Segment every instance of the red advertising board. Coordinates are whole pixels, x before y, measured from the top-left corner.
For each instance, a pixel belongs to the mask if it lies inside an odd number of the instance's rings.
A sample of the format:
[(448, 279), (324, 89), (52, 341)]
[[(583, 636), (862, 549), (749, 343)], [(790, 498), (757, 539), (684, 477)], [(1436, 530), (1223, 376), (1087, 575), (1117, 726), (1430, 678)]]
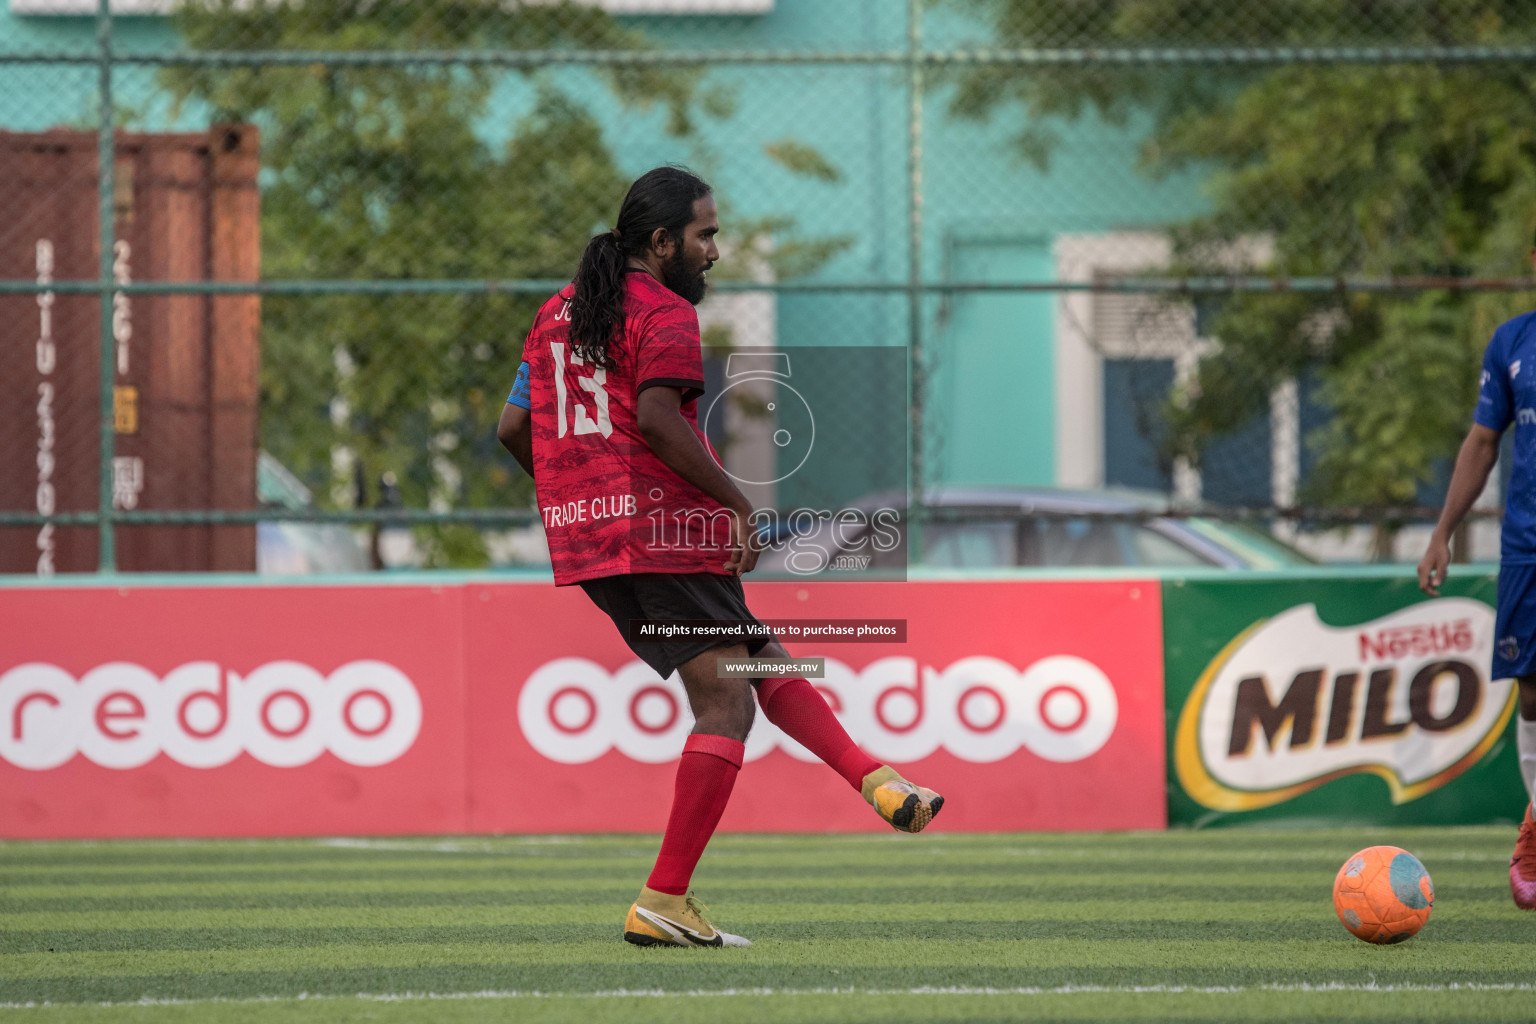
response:
[[(1160, 591), (1156, 581), (1056, 582), (748, 583), (753, 613), (768, 619), (905, 619), (906, 644), (785, 644), (794, 656), (826, 656), (827, 678), (816, 681), (856, 740), (874, 755), (947, 796), (937, 827), (966, 830), (1161, 828), (1165, 822), (1163, 765)], [(466, 667), (470, 680), (470, 827), (476, 831), (661, 830), (670, 800), (674, 759), (690, 726), (680, 685), (661, 682), (623, 646), (615, 628), (578, 591), (472, 585), (466, 611)], [(843, 780), (780, 734), (759, 714), (722, 828), (747, 831), (888, 830)]]
[(10, 837), (310, 835), (458, 831), (465, 825), (465, 709), (462, 666), (462, 591), (457, 588), (398, 587), (5, 588), (0, 595), (0, 835)]
[[(659, 679), (624, 646), (615, 628), (578, 590), (539, 583), (469, 583), (439, 586), (303, 587), (28, 588), (0, 591), (0, 834), (7, 837), (362, 834), (462, 832), (659, 831), (665, 822), (676, 758), (691, 724), (678, 682)], [(749, 603), (768, 619), (899, 619), (907, 621), (906, 643), (787, 644), (794, 655), (826, 657), (826, 678), (814, 681), (865, 749), (948, 797), (936, 829), (965, 830), (1158, 828), (1165, 823), (1160, 592), (1155, 581), (1003, 581), (882, 584), (748, 584)], [(723, 829), (747, 831), (885, 830), (848, 785), (759, 716)]]

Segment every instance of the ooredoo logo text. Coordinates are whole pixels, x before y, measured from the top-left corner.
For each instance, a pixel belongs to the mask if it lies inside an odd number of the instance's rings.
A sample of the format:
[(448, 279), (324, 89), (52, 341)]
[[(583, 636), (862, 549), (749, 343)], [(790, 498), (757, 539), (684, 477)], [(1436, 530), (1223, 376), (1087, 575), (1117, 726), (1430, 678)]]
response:
[(245, 753), (275, 768), (308, 764), (327, 751), (346, 763), (362, 767), (383, 765), (403, 755), (414, 743), (422, 723), (422, 703), (414, 683), (399, 669), (382, 661), (358, 660), (343, 665), (327, 675), (296, 661), (274, 661), (242, 675), (207, 660), (185, 664), (160, 677), (138, 664), (117, 661), (94, 668), (78, 679), (51, 663), (26, 663), (0, 674), (0, 759), (25, 769), (46, 770), (65, 764), (78, 754), (105, 768), (128, 769), (144, 765), (161, 753), (190, 768), (216, 768)]
[[(879, 760), (912, 763), (942, 749), (963, 760), (978, 763), (996, 762), (1024, 748), (1051, 762), (1075, 762), (1096, 753), (1113, 734), (1119, 712), (1115, 688), (1103, 671), (1083, 658), (1061, 655), (1041, 659), (1022, 670), (996, 657), (965, 657), (940, 670), (906, 657), (886, 657), (857, 670), (828, 657), (824, 678), (812, 681), (855, 741)], [(676, 759), (693, 724), (683, 689), (676, 676), (663, 680), (641, 661), (633, 661), (612, 673), (587, 658), (567, 657), (545, 663), (527, 679), (519, 694), (518, 717), (523, 734), (536, 751), (553, 761), (570, 764), (591, 762), (614, 748), (636, 762), (659, 763)], [(745, 758), (751, 761), (777, 748), (802, 761), (816, 761), (815, 756), (758, 715), (746, 744)]]

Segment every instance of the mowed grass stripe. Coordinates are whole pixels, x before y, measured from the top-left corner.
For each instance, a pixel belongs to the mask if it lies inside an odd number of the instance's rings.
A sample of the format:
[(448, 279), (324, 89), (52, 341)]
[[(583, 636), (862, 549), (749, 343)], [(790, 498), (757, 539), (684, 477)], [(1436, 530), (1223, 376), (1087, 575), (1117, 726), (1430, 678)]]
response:
[[(285, 868), (260, 859), (263, 844), (242, 844), (239, 857), (184, 873), (171, 863), (101, 871), (102, 859), (6, 874), (8, 845), (0, 858), (0, 898), (0, 1001), (281, 996), (286, 994), (525, 989), (579, 993), (626, 988), (887, 988), (894, 977), (938, 985), (1013, 986), (1319, 983), (1531, 983), (1536, 916), (1520, 915), (1509, 902), (1502, 862), (1513, 831), (1465, 837), (1433, 832), (1445, 861), (1397, 830), (1336, 830), (1310, 836), (1287, 832), (1202, 833), (1206, 856), (1186, 858), (1189, 834), (1121, 836), (719, 837), (696, 882), (720, 922), (759, 941), (751, 950), (635, 950), (618, 940), (618, 927), (650, 860), (645, 836), (554, 844), (561, 856), (501, 856), (491, 847), (468, 856), (410, 846), (383, 851), (349, 844), (286, 844), (310, 856)], [(1430, 866), (1441, 900), (1426, 932), (1406, 945), (1379, 949), (1350, 938), (1334, 919), (1327, 892), (1339, 862), (1359, 847), (1387, 841), (1415, 850)], [(671, 1015), (677, 1004), (663, 1001), (643, 1011)], [(411, 1019), (447, 1019), (419, 1005)], [(1272, 1017), (1289, 1017), (1288, 1004), (1274, 1004)], [(142, 853), (142, 844), (108, 844)]]
[[(252, 971), (229, 973), (9, 980), (0, 976), (0, 1002), (123, 1002), (141, 1000), (261, 997), (326, 994), (520, 991), (580, 995), (585, 991), (671, 992), (683, 996), (695, 991), (825, 989), (890, 991), (893, 980), (932, 981), (918, 976), (919, 961), (909, 960), (901, 969), (887, 966), (753, 963), (723, 960), (715, 965), (700, 964), (694, 951), (679, 951), (677, 955), (624, 965), (557, 964), (537, 965), (459, 965), (311, 967), (289, 972)], [(1529, 971), (1488, 970), (1470, 966), (1451, 969), (1348, 966), (1323, 972), (1290, 968), (1241, 968), (1182, 965), (1178, 968), (1051, 966), (1013, 965), (1005, 967), (962, 966), (929, 968), (943, 973), (942, 987), (1001, 989), (1087, 987), (1118, 989), (1160, 986), (1256, 988), (1266, 985), (1426, 986), (1460, 984), (1529, 985)], [(416, 1020), (436, 1020), (435, 1016), (418, 1006)], [(526, 1004), (517, 1006), (516, 1019), (522, 1020)], [(505, 1020), (505, 1008), (491, 1019)], [(1286, 1013), (1277, 1013), (1275, 1019), (1293, 1019)], [(1529, 1020), (1529, 1013), (1509, 1019)]]
[[(190, 894), (223, 892), (235, 887), (251, 892), (294, 891), (323, 887), (339, 891), (476, 888), (500, 888), (508, 885), (576, 889), (631, 879), (644, 880), (653, 861), (649, 857), (599, 869), (533, 869), (502, 866), (492, 870), (373, 871), (367, 870), (249, 874), (237, 871), (185, 876), (172, 872), (116, 878), (0, 878), (0, 898), (95, 897), (105, 895), (152, 895), (173, 889)], [(713, 862), (704, 869), (716, 883), (737, 881), (760, 885), (887, 885), (891, 879), (935, 877), (952, 886), (1001, 884), (1016, 880), (1033, 885), (1081, 884), (1086, 876), (1083, 861), (1060, 865), (969, 864), (956, 869), (928, 862), (897, 864), (885, 862), (790, 867), (780, 866), (745, 867)], [(1126, 870), (1105, 864), (1094, 875), (1122, 886), (1135, 886), (1154, 879), (1171, 883), (1199, 882), (1215, 886), (1244, 885), (1260, 881), (1269, 884), (1317, 884), (1320, 878), (1330, 885), (1338, 866), (1324, 865), (1296, 870), (1206, 869), (1196, 871), (1145, 860)], [(1433, 873), (1437, 883), (1456, 884), (1500, 874), (1498, 865), (1445, 868)], [(871, 876), (884, 876), (884, 883)]]
[[(1345, 855), (1249, 854), (1239, 850), (1209, 851), (1200, 857), (1153, 846), (1115, 856), (1085, 851), (1046, 855), (1043, 851), (995, 849), (971, 850), (913, 844), (897, 847), (874, 843), (836, 855), (825, 851), (711, 852), (707, 863), (718, 872), (767, 874), (787, 878), (856, 876), (872, 869), (926, 868), (957, 876), (1023, 871), (1059, 875), (1079, 874), (1087, 862), (1118, 874), (1156, 872), (1160, 874), (1220, 877), (1234, 869), (1281, 878), (1305, 872), (1334, 872), (1354, 846), (1339, 844)], [(214, 863), (9, 865), (0, 858), (0, 883), (10, 888), (41, 885), (153, 885), (161, 882), (203, 879), (263, 881), (298, 874), (334, 879), (371, 878), (497, 877), (511, 872), (533, 879), (581, 878), (644, 869), (654, 857), (656, 846), (647, 843), (615, 854), (521, 857), (369, 857), (346, 851), (304, 861), (221, 861)], [(1436, 875), (1481, 871), (1508, 861), (1507, 843), (1492, 847), (1442, 851), (1414, 850)]]
[(712, 1024), (731, 1019), (759, 1022), (835, 1020), (849, 1024), (878, 1024), (1011, 1021), (1027, 1019), (1112, 1021), (1129, 1024), (1156, 1021), (1343, 1020), (1382, 1019), (1400, 1024), (1446, 1020), (1520, 1020), (1529, 1015), (1530, 990), (1442, 990), (1419, 986), (1397, 991), (1266, 989), (1132, 992), (1075, 989), (1067, 992), (1021, 991), (1013, 987), (989, 992), (892, 992), (800, 990), (706, 992), (684, 995), (634, 994), (554, 997), (526, 992), (481, 992), (387, 1000), (349, 995), (297, 1001), (252, 1001), (57, 1006), (28, 1010), (17, 1018), (42, 1024), (204, 1024), (209, 1022), (260, 1019), (333, 1024), (411, 1024), (428, 1019), (437, 1024), (466, 1024), (505, 1019), (571, 1024), (590, 1024), (594, 1021), (664, 1020), (672, 1024)]
[[(648, 857), (597, 868), (532, 868), (503, 865), (493, 869), (394, 871), (357, 870), (322, 872), (245, 873), (236, 870), (204, 875), (185, 875), (169, 872), (119, 877), (54, 877), (7, 878), (0, 874), (0, 894), (26, 898), (78, 895), (85, 898), (107, 894), (156, 893), (171, 887), (188, 892), (224, 891), (232, 885), (252, 891), (300, 891), (299, 886), (325, 886), (348, 892), (370, 887), (385, 890), (463, 886), (498, 887), (508, 884), (582, 889), (587, 883), (606, 884), (618, 879), (645, 878), (653, 860)], [(760, 884), (869, 884), (870, 875), (940, 877), (950, 885), (991, 884), (1010, 879), (1029, 880), (1034, 884), (1078, 884), (1084, 878), (1084, 861), (1058, 865), (968, 864), (955, 868), (926, 861), (894, 864), (890, 862), (809, 865), (801, 867), (779, 865), (741, 866), (718, 862), (708, 865), (709, 874), (717, 880), (742, 880)], [(1296, 870), (1264, 869), (1233, 871), (1208, 868), (1197, 870), (1145, 860), (1124, 871), (1108, 864), (1097, 870), (1098, 877), (1129, 880), (1119, 884), (1134, 885), (1154, 877), (1167, 882), (1200, 881), (1215, 885), (1252, 884), (1256, 879), (1277, 884), (1303, 884), (1325, 878), (1331, 884), (1337, 865), (1317, 865)], [(1435, 871), (1436, 880), (1451, 884), (1490, 875), (1488, 866), (1464, 866)]]
[[(590, 841), (537, 842), (541, 837), (489, 839), (422, 844), (391, 840), (313, 841), (299, 848), (274, 841), (233, 841), (239, 844), (228, 848), (215, 839), (163, 848), (137, 840), (90, 843), (75, 848), (69, 845), (0, 843), (0, 869), (51, 871), (62, 869), (137, 870), (183, 867), (194, 869), (244, 865), (307, 866), (330, 862), (383, 863), (399, 861), (492, 863), (507, 859), (528, 860), (598, 860), (640, 855), (653, 856), (660, 842), (660, 833), (597, 837)], [(805, 848), (808, 837), (827, 844), (822, 856), (871, 852), (872, 846), (889, 855), (904, 848), (933, 850), (939, 845), (928, 838), (884, 832), (874, 834), (793, 836), (793, 843), (763, 841), (762, 837), (718, 836), (710, 847), (717, 855), (774, 858), (818, 855)], [(980, 853), (992, 845), (983, 843), (966, 848)]]
[[(958, 899), (971, 890), (1012, 889), (1021, 897), (1052, 898), (1056, 891), (1075, 894), (1097, 890), (1108, 900), (1183, 888), (1219, 900), (1229, 898), (1231, 889), (1263, 890), (1271, 895), (1331, 890), (1337, 867), (1292, 871), (1246, 869), (1196, 872), (1164, 871), (1151, 864), (1138, 865), (1139, 870), (1093, 869), (1079, 862), (1070, 873), (1017, 868), (951, 872), (934, 865), (864, 865), (862, 870), (783, 872), (768, 870), (737, 871), (720, 864), (702, 865), (693, 886), (721, 898), (739, 891), (757, 892), (838, 890), (850, 893), (935, 887)], [(151, 880), (17, 883), (0, 880), (0, 914), (26, 909), (42, 901), (77, 901), (86, 910), (103, 900), (175, 898), (232, 899), (277, 895), (343, 897), (359, 894), (514, 892), (565, 894), (580, 902), (583, 893), (638, 889), (649, 872), (649, 861), (610, 871), (577, 874), (516, 871), (397, 874), (305, 874), (254, 877), (206, 876), (185, 878), (163, 875)], [(1464, 897), (1507, 880), (1507, 864), (1430, 869), (1437, 896)]]
[[(135, 885), (167, 880), (248, 879), (254, 882), (300, 874), (321, 878), (411, 878), (496, 876), (512, 872), (531, 878), (581, 878), (626, 871), (647, 870), (658, 849), (653, 846), (629, 856), (596, 858), (509, 858), (472, 861), (426, 860), (363, 861), (332, 860), (293, 865), (282, 863), (234, 864), (116, 868), (109, 871), (94, 867), (12, 870), (0, 865), (0, 885)], [(712, 866), (723, 871), (765, 873), (785, 877), (856, 875), (871, 868), (936, 869), (958, 875), (1027, 870), (1061, 875), (1079, 872), (1086, 857), (1052, 859), (997, 856), (993, 853), (958, 858), (934, 856), (930, 851), (903, 853), (907, 855), (824, 857), (711, 857)], [(1110, 870), (1156, 870), (1179, 875), (1231, 867), (1234, 857), (1194, 862), (1178, 856), (1146, 856), (1092, 860)], [(1317, 858), (1253, 861), (1253, 869), (1269, 871), (1336, 870), (1339, 865)], [(1497, 860), (1507, 861), (1507, 853)]]
[[(918, 885), (851, 889), (838, 886), (769, 887), (695, 879), (696, 889), (719, 908), (737, 909), (760, 903), (795, 901), (853, 907), (875, 903), (902, 905), (928, 903), (938, 897), (957, 907), (1000, 901), (1074, 898), (1086, 903), (1105, 901), (1124, 907), (1143, 901), (1170, 900), (1249, 906), (1275, 900), (1330, 899), (1328, 885), (1264, 886), (1213, 888), (1195, 883), (1174, 885), (1159, 883), (1120, 889), (1100, 883), (951, 887), (935, 882)], [(464, 888), (453, 891), (418, 890), (341, 892), (325, 891), (180, 895), (162, 894), (121, 897), (0, 900), (0, 920), (19, 913), (51, 914), (71, 911), (112, 912), (337, 908), (600, 906), (628, 908), (643, 879), (616, 882), (604, 888), (563, 889), (544, 887), (521, 890), (514, 887), (495, 889)], [(1483, 879), (1479, 884), (1452, 888), (1437, 884), (1437, 902), (1508, 905), (1508, 890), (1500, 891), (1500, 879)]]
[[(1332, 906), (1324, 895), (1310, 898), (1242, 902), (1177, 899), (1142, 899), (1129, 906), (1118, 902), (1048, 899), (985, 900), (958, 904), (953, 901), (831, 903), (821, 902), (748, 902), (732, 897), (717, 902), (716, 916), (726, 913), (737, 923), (945, 921), (959, 919), (971, 922), (1080, 921), (1221, 922), (1275, 924), (1322, 915), (1333, 920)], [(202, 930), (248, 928), (420, 928), (443, 924), (444, 911), (441, 905), (393, 907), (340, 907), (306, 905), (286, 908), (102, 911), (63, 910), (0, 915), (0, 933), (48, 930)], [(521, 923), (530, 925), (601, 924), (623, 912), (628, 903), (597, 903), (574, 905), (459, 905), (453, 912), (453, 923), (475, 926)], [(1485, 900), (1440, 902), (1433, 914), (1433, 921), (1526, 922), (1536, 934), (1536, 920), (1514, 907), (1505, 892), (1490, 892)]]
[[(802, 855), (810, 841), (827, 850), (918, 847), (956, 851), (1030, 851), (1068, 855), (1153, 849), (1197, 855), (1223, 851), (1282, 855), (1292, 852), (1326, 854), (1340, 845), (1385, 840), (1408, 849), (1464, 849), (1481, 845), (1508, 846), (1519, 826), (1518, 816), (1503, 824), (1461, 827), (1372, 826), (1295, 829), (1288, 827), (1247, 827), (1116, 832), (942, 832), (942, 823), (916, 837), (877, 826), (866, 832), (723, 832), (710, 840), (710, 851)], [(397, 857), (401, 855), (432, 855), (436, 857), (493, 857), (577, 854), (594, 857), (657, 840), (660, 832), (614, 832), (584, 835), (471, 835), (412, 838), (316, 838), (312, 841), (265, 838), (190, 840), (0, 840), (0, 863), (52, 864), (61, 861), (119, 861), (129, 857), (151, 864), (177, 860), (272, 860), (325, 857)]]
[[(50, 929), (22, 932), (0, 932), (0, 964), (8, 954), (220, 949), (224, 950), (400, 944), (539, 944), (617, 940), (624, 916), (614, 911), (598, 922), (539, 924), (513, 922), (479, 925), (444, 923), (408, 928), (337, 927), (242, 927), (219, 929), (111, 929), (89, 930)], [(959, 917), (943, 920), (899, 921), (786, 921), (767, 923), (740, 916), (721, 920), (724, 927), (751, 935), (756, 941), (822, 941), (850, 939), (936, 941), (985, 939), (1029, 943), (1042, 939), (1133, 940), (1155, 943), (1197, 940), (1254, 941), (1257, 932), (1264, 941), (1344, 939), (1344, 930), (1330, 911), (1325, 917), (1315, 909), (1294, 919), (1256, 924), (1252, 921), (1080, 920), (977, 921)], [(1528, 943), (1531, 924), (1512, 917), (1496, 921), (1451, 918), (1437, 922), (1424, 943)]]
[[(430, 861), (378, 863), (320, 862), (307, 866), (269, 865), (230, 865), (122, 870), (0, 870), (0, 887), (7, 891), (42, 886), (82, 889), (91, 886), (130, 887), (171, 883), (199, 885), (214, 882), (270, 883), (301, 874), (316, 881), (425, 880), (448, 878), (496, 879), (514, 875), (532, 882), (578, 880), (648, 871), (656, 850), (644, 854), (620, 858), (480, 861), (469, 863)], [(1080, 875), (1087, 857), (1056, 860), (998, 858), (990, 855), (956, 860), (931, 856), (818, 858), (711, 858), (709, 868), (718, 874), (795, 879), (854, 879), (871, 871), (930, 870), (955, 878), (1025, 872), (1056, 877)], [(1121, 875), (1228, 877), (1238, 874), (1286, 879), (1305, 875), (1334, 874), (1343, 861), (1297, 858), (1242, 861), (1238, 873), (1234, 857), (1193, 862), (1176, 856), (1143, 856), (1120, 863), (1109, 859), (1092, 860), (1103, 872)], [(1484, 873), (1508, 862), (1508, 852), (1475, 859), (1439, 860), (1423, 857), (1433, 877), (1451, 879)]]
[[(236, 870), (194, 875), (175, 872), (138, 873), (116, 877), (97, 875), (86, 877), (63, 875), (0, 878), (0, 893), (26, 897), (76, 894), (86, 897), (107, 893), (153, 892), (170, 886), (203, 892), (213, 886), (237, 885), (259, 892), (292, 886), (297, 878), (305, 885), (328, 886), (435, 887), (442, 883), (496, 886), (509, 882), (529, 887), (544, 885), (580, 888), (584, 883), (646, 877), (654, 858), (647, 857), (595, 867), (497, 865), (493, 868), (462, 869), (446, 867), (410, 871), (359, 869), (313, 872), (249, 873)], [(975, 878), (985, 885), (989, 880), (1027, 878), (1071, 881), (1084, 875), (1083, 861), (1053, 865), (974, 863), (953, 867), (928, 861), (847, 863), (810, 865), (737, 865), (726, 862), (712, 862), (707, 868), (715, 878), (791, 884), (837, 883), (858, 885), (872, 874), (898, 875), (904, 873), (941, 876), (957, 885)], [(1224, 871), (1142, 861), (1125, 870), (1107, 864), (1101, 870), (1105, 876), (1143, 879), (1153, 874), (1165, 880), (1213, 879), (1216, 884), (1240, 884), (1244, 878), (1267, 877), (1283, 883), (1334, 876), (1336, 865), (1316, 865), (1298, 870)]]
[[(647, 867), (631, 863), (624, 869), (569, 877), (516, 871), (492, 873), (441, 872), (428, 875), (230, 879), (166, 879), (114, 882), (11, 884), (0, 890), (0, 912), (9, 903), (43, 899), (87, 899), (127, 896), (229, 896), (265, 893), (336, 893), (430, 891), (436, 892), (520, 890), (544, 887), (576, 892), (591, 888), (607, 889), (630, 880), (642, 881)], [(1160, 869), (1153, 863), (1144, 863), (1139, 871), (1086, 870), (1080, 861), (1069, 871), (1044, 875), (1039, 870), (958, 870), (935, 867), (925, 884), (948, 889), (1015, 885), (1025, 889), (1048, 887), (1099, 887), (1110, 893), (1197, 879), (1198, 884), (1212, 890), (1235, 887), (1331, 887), (1336, 870), (1253, 870), (1246, 868), (1184, 872)], [(716, 885), (732, 885), (739, 878), (755, 889), (787, 889), (832, 884), (848, 889), (884, 889), (892, 886), (889, 864), (848, 865), (848, 870), (764, 871), (737, 873), (729, 865), (710, 864), (705, 875)], [(1506, 873), (1465, 867), (1432, 873), (1437, 888), (1490, 883)]]
[[(217, 875), (258, 877), (301, 871), (307, 873), (413, 873), (525, 871), (608, 871), (655, 858), (659, 840), (598, 855), (510, 850), (503, 854), (473, 856), (368, 856), (345, 850), (301, 859), (227, 859), (163, 863), (134, 859), (111, 863), (53, 861), (48, 863), (12, 864), (0, 857), (0, 883), (35, 884), (43, 882), (146, 882), (171, 874), (178, 877)], [(1334, 849), (1239, 852), (1231, 850), (1180, 851), (1132, 849), (1106, 851), (987, 847), (974, 850), (914, 845), (876, 849), (851, 849), (841, 854), (808, 851), (710, 851), (713, 862), (734, 868), (788, 871), (807, 868), (834, 870), (844, 864), (920, 862), (945, 866), (949, 870), (982, 870), (1028, 863), (1032, 868), (1070, 870), (1087, 859), (1111, 867), (1153, 865), (1172, 871), (1202, 871), (1238, 860), (1255, 867), (1337, 867), (1353, 850)], [(1482, 850), (1409, 851), (1446, 864), (1495, 863), (1508, 860), (1510, 843)]]
[[(928, 832), (917, 838), (886, 832), (843, 834), (728, 834), (715, 837), (710, 847), (713, 856), (758, 852), (775, 855), (837, 856), (844, 850), (919, 848), (974, 853), (997, 850), (1046, 856), (1107, 858), (1144, 855), (1150, 848), (1164, 854), (1217, 859), (1229, 855), (1253, 859), (1315, 855), (1330, 859), (1377, 842), (1452, 855), (1479, 846), (1502, 851), (1513, 845), (1517, 819), (1507, 825), (1458, 828), (1241, 829), (1176, 832), (993, 834)], [(321, 839), (285, 840), (131, 840), (68, 842), (0, 841), (0, 865), (33, 866), (48, 870), (66, 864), (169, 866), (177, 863), (306, 862), (333, 857), (389, 859), (405, 853), (449, 857), (504, 856), (603, 857), (656, 846), (659, 834), (623, 834), (619, 835)]]
[[(1189, 939), (1149, 942), (1139, 939), (1041, 939), (1023, 943), (1011, 940), (840, 939), (764, 942), (749, 950), (710, 954), (738, 958), (757, 966), (824, 966), (831, 962), (906, 970), (917, 962), (929, 969), (1070, 966), (1084, 968), (1186, 967), (1246, 969), (1266, 960), (1296, 970), (1327, 971), (1355, 964), (1442, 971), (1450, 958), (1485, 971), (1520, 971), (1528, 981), (1533, 967), (1530, 942), (1423, 943), (1403, 946), (1384, 959), (1380, 950), (1341, 934), (1337, 939), (1271, 941), (1260, 936), (1250, 941)], [(426, 966), (534, 965), (578, 967), (633, 963), (642, 952), (615, 940), (518, 945), (498, 942), (450, 943), (353, 944), (345, 947), (289, 947), (254, 949), (143, 950), (25, 953), (0, 956), (0, 977), (12, 979), (121, 976), (156, 973), (188, 975), (253, 971), (292, 971), (350, 967), (415, 968)]]

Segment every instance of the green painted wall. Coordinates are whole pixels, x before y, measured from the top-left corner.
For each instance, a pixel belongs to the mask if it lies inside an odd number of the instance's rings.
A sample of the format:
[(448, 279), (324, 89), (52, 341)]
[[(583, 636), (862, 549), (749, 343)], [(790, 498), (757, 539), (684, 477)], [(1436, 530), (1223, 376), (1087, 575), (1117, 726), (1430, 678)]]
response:
[[(1054, 396), (1053, 295), (1037, 293), (958, 293), (944, 306), (935, 326), (933, 345), (936, 365), (932, 390), (934, 401), (928, 420), (928, 478), (937, 483), (1051, 485), (1054, 481)], [(951, 247), (952, 276), (958, 280), (988, 282), (1050, 279), (1055, 273), (1048, 240), (1006, 236), (957, 239)]]
[[(484, 128), (488, 138), (504, 137), (529, 105), (540, 80), (565, 85), (598, 113), (610, 144), (625, 167), (636, 174), (660, 162), (685, 161), (710, 177), (730, 211), (740, 216), (792, 215), (801, 237), (846, 237), (849, 246), (815, 275), (818, 281), (854, 284), (905, 280), (907, 272), (907, 98), (904, 74), (898, 67), (715, 67), (703, 87), (731, 100), (731, 117), (702, 120), (694, 137), (667, 136), (662, 111), (614, 108), (600, 82), (579, 69), (548, 70), (531, 79), (509, 74)], [(932, 279), (1047, 280), (1055, 276), (1051, 242), (1060, 233), (1143, 228), (1190, 216), (1202, 207), (1193, 176), (1152, 181), (1137, 173), (1137, 148), (1145, 126), (1110, 127), (1089, 118), (1064, 127), (1049, 168), (1028, 166), (1009, 145), (1017, 115), (977, 123), (949, 116), (947, 88), (930, 91), (924, 121), (924, 272)], [(929, 412), (929, 482), (1043, 484), (1055, 481), (1055, 402), (1071, 398), (1053, 394), (1054, 295), (973, 296), (925, 304), (924, 337), (937, 362)], [(906, 42), (906, 0), (777, 0), (772, 14), (754, 17), (677, 16), (631, 19), (664, 46), (692, 53), (719, 48), (818, 50), (902, 49)], [(833, 295), (781, 295), (776, 306), (781, 345), (904, 345), (910, 335), (906, 297), (852, 292)], [(94, 116), (95, 68), (34, 65), (0, 66), (0, 127), (32, 131), (58, 124), (88, 125)], [(0, 8), (0, 51), (91, 50), (94, 30), (91, 18), (17, 17)], [(118, 96), (151, 129), (194, 128), (196, 110), (173, 118), (148, 66), (120, 70)], [(770, 158), (766, 147), (789, 138), (813, 146), (839, 170), (835, 182), (795, 175)], [(126, 18), (115, 21), (119, 51), (154, 50), (178, 45), (165, 18)], [(984, 37), (984, 30), (943, 8), (927, 13), (924, 36), (935, 45)]]

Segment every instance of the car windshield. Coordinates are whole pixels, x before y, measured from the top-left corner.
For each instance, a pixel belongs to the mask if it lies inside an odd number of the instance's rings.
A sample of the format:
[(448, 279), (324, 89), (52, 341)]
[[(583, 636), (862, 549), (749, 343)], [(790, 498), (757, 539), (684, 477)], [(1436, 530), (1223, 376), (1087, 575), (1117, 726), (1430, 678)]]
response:
[[(948, 569), (991, 569), (1018, 566), (1046, 568), (1106, 567), (1134, 567), (1170, 569), (1225, 566), (1264, 570), (1316, 564), (1310, 557), (1254, 526), (1202, 517), (1159, 519), (1143, 522), (1087, 514), (1022, 512), (1016, 508), (953, 505), (936, 507), (922, 531), (922, 555), (916, 564)], [(886, 571), (905, 568), (908, 563), (905, 523), (897, 532), (900, 541), (889, 550), (877, 546), (869, 550), (861, 569)], [(792, 547), (783, 536), (759, 565), (771, 572), (781, 569)], [(805, 541), (807, 549), (826, 545), (826, 538)], [(849, 550), (862, 546), (863, 537), (851, 539)], [(810, 532), (825, 532), (825, 523)]]
[(978, 509), (978, 521), (941, 521), (928, 524), (923, 531), (924, 563), (937, 568), (993, 568), (1007, 566), (1059, 567), (1064, 568), (1134, 566), (1164, 568), (1197, 567), (1218, 564), (1183, 544), (1146, 524), (1081, 516), (1030, 516), (1000, 520)]
[(1183, 520), (1190, 530), (1238, 554), (1251, 569), (1274, 569), (1317, 564), (1316, 560), (1297, 549), (1277, 539), (1267, 532), (1249, 524), (1220, 521), (1201, 517), (1193, 517)]

